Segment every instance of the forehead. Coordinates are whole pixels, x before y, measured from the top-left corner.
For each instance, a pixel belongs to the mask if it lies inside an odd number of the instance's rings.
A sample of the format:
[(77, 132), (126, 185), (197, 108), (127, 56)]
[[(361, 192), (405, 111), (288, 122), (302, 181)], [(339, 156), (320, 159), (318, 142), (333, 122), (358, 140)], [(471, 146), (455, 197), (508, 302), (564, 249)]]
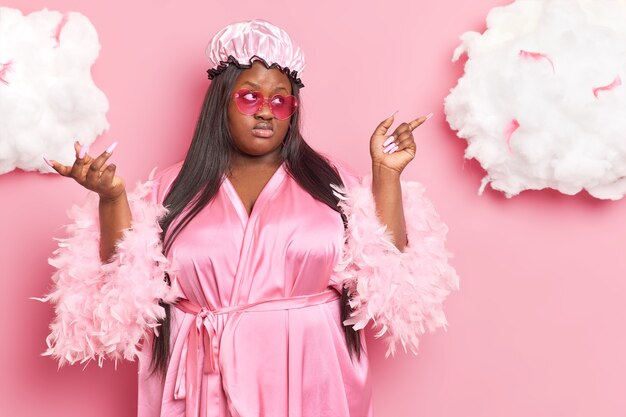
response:
[(254, 62), (250, 69), (246, 69), (240, 73), (235, 82), (235, 87), (239, 88), (246, 85), (258, 88), (262, 91), (273, 92), (280, 90), (291, 94), (291, 83), (287, 75), (286, 75), (276, 68), (267, 69), (261, 62)]

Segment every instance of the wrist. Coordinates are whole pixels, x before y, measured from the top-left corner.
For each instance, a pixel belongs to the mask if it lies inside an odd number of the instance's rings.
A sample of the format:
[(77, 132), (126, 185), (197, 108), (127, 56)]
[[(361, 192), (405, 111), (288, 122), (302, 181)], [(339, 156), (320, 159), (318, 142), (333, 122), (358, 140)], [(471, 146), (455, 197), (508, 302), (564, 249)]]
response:
[(399, 181), (402, 172), (385, 166), (381, 164), (373, 163), (372, 166), (372, 176), (373, 180), (390, 181)]
[(115, 196), (107, 196), (99, 195), (99, 199), (100, 205), (104, 205), (111, 206), (117, 205), (121, 202), (125, 201), (127, 199), (126, 192), (124, 189), (119, 195)]

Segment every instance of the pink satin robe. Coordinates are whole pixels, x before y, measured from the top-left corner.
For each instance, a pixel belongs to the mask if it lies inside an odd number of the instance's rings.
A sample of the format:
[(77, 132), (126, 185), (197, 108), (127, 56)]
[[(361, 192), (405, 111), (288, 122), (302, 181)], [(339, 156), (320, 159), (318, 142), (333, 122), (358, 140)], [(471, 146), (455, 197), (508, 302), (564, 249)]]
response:
[[(149, 372), (151, 341), (146, 340), (140, 359), (138, 417), (171, 417), (334, 416), (372, 416), (371, 391), (366, 351), (362, 353), (360, 361), (350, 359), (341, 324), (338, 285), (333, 282), (333, 268), (340, 258), (344, 236), (344, 228), (339, 214), (311, 197), (280, 166), (258, 197), (250, 217), (228, 178), (224, 181), (215, 197), (184, 230), (175, 241), (169, 253), (178, 271), (173, 280), (195, 311), (172, 307), (171, 358), (165, 379)], [(180, 168), (179, 164), (165, 171), (160, 177), (157, 199), (160, 204)], [(354, 184), (359, 179), (339, 168), (345, 185)]]

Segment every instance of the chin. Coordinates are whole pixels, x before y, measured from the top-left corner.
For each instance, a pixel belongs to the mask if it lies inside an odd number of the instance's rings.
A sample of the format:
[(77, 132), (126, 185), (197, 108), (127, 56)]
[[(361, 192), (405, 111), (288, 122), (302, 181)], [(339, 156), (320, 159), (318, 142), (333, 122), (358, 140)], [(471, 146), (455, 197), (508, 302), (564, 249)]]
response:
[(260, 157), (270, 154), (276, 151), (280, 148), (280, 143), (276, 146), (268, 146), (248, 147), (241, 149), (240, 148), (240, 152), (251, 156)]

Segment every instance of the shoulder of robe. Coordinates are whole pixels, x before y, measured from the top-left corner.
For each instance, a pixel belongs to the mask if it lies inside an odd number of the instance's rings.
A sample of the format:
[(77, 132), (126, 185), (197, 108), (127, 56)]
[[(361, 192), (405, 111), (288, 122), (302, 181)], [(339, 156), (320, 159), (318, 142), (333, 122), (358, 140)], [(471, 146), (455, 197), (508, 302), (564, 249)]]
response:
[(350, 188), (356, 184), (360, 183), (361, 177), (356, 171), (345, 162), (335, 157), (326, 154), (322, 154), (323, 157), (327, 159), (332, 166), (337, 170), (346, 188)]
[(157, 172), (154, 179), (155, 181), (155, 185), (157, 188), (157, 202), (162, 203), (166, 195), (174, 181), (178, 175), (180, 171), (183, 164), (183, 160)]

